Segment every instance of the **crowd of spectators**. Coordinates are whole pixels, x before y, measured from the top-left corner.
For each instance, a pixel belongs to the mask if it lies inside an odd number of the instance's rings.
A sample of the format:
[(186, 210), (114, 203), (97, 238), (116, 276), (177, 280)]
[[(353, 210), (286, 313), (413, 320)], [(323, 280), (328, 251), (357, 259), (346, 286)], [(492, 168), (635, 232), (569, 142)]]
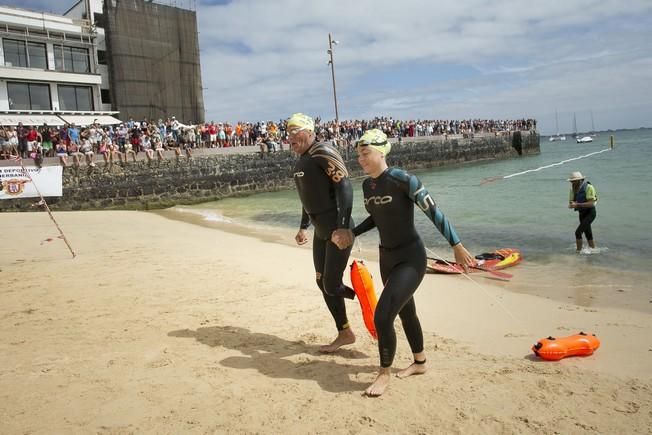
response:
[[(377, 117), (371, 120), (345, 120), (339, 122), (339, 137), (349, 141), (354, 141), (361, 137), (364, 131), (375, 128), (383, 131), (389, 137), (400, 138), (409, 138), (431, 136), (442, 136), (461, 135), (467, 137), (472, 137), (477, 134), (502, 134), (514, 131), (523, 131), (536, 130), (536, 119), (504, 120), (473, 119), (465, 120), (400, 120), (389, 117)], [(334, 138), (337, 130), (335, 120), (322, 123), (317, 119), (316, 124), (318, 129), (328, 139)]]
[[(105, 163), (110, 166), (117, 162), (125, 165), (131, 158), (135, 163), (137, 154), (143, 153), (148, 162), (164, 159), (164, 150), (173, 150), (177, 159), (184, 155), (188, 158), (192, 157), (192, 149), (249, 146), (259, 147), (262, 154), (288, 148), (285, 121), (249, 122), (210, 122), (199, 124), (183, 124), (173, 117), (167, 119), (134, 121), (133, 119), (117, 125), (102, 126), (97, 123), (81, 127), (73, 123), (59, 126), (0, 126), (0, 159), (20, 157), (34, 159), (39, 166), (44, 157), (58, 157), (62, 165), (80, 165), (83, 160), (89, 167), (94, 167), (100, 155)], [(353, 144), (367, 129), (376, 128), (381, 129), (390, 137), (401, 139), (415, 137), (461, 135), (465, 137), (472, 137), (476, 134), (503, 134), (513, 131), (536, 130), (536, 121), (532, 119), (510, 120), (396, 120), (389, 117), (379, 117), (369, 120), (345, 120), (339, 122), (339, 136), (336, 121), (322, 121), (316, 117), (316, 133), (321, 140), (339, 139), (341, 144)]]

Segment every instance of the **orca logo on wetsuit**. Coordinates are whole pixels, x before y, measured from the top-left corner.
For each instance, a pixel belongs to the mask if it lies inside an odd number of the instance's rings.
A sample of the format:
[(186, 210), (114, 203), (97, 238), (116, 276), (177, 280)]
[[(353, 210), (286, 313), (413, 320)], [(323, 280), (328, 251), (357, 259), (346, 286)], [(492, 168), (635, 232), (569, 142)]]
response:
[(303, 177), (305, 175), (303, 171), (299, 171), (301, 172), (295, 172), (293, 175), (293, 177)]
[(392, 202), (393, 199), (392, 196), (386, 195), (388, 196), (374, 196), (367, 198), (364, 199), (364, 204), (367, 205), (371, 203), (371, 204), (378, 205), (384, 205)]

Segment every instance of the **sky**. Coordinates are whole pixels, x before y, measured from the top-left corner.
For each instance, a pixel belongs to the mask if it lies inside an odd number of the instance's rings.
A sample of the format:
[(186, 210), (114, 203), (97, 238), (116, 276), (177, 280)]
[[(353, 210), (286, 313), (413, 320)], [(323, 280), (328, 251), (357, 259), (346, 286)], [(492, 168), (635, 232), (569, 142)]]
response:
[[(572, 133), (575, 115), (579, 132), (595, 130), (652, 127), (652, 0), (577, 0), (525, 2), (517, 0), (397, 0), (331, 0), (327, 1), (279, 0), (169, 0), (173, 4), (197, 10), (206, 121), (277, 120), (299, 111), (326, 119), (335, 119), (332, 76), (327, 50), (329, 32), (338, 43), (333, 50), (339, 119), (368, 119), (379, 115), (403, 119), (537, 119), (541, 134), (556, 133), (556, 114), (561, 133)], [(2, 0), (2, 4), (34, 10), (62, 13), (76, 2), (69, 0)]]

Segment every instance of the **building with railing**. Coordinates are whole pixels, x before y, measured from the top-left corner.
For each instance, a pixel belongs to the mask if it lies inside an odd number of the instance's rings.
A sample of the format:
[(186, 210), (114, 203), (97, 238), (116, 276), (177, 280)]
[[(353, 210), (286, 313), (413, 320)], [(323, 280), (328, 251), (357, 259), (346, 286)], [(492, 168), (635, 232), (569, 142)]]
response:
[(189, 121), (204, 121), (204, 112), (195, 11), (143, 0), (80, 0), (62, 15), (0, 6), (0, 125), (39, 125), (45, 122), (51, 125), (61, 125), (64, 121), (84, 125), (97, 121), (102, 124), (118, 123), (115, 115), (122, 119), (162, 118), (172, 116)]

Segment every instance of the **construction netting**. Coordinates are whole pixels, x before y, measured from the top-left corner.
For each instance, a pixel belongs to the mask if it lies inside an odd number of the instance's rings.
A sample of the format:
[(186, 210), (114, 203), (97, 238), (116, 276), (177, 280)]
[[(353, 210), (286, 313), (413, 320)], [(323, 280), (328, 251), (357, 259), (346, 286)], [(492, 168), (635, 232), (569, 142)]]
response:
[(204, 122), (204, 109), (196, 15), (193, 11), (140, 0), (104, 0), (104, 21), (112, 101), (122, 120), (131, 117), (135, 119), (156, 119), (174, 116), (183, 123)]

